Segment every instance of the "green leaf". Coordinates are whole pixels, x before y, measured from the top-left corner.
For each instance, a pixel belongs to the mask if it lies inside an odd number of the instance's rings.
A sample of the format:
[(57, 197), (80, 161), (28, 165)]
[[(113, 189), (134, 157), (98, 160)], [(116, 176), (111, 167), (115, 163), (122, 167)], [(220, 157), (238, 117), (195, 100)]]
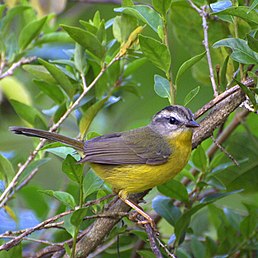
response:
[(43, 35), (39, 38), (37, 40), (35, 43), (37, 45), (47, 44), (52, 43), (73, 43), (73, 41), (69, 35), (65, 32), (59, 31), (58, 32), (54, 32), (45, 34)]
[(56, 83), (56, 81), (44, 66), (40, 65), (23, 65), (23, 69), (28, 72), (35, 76), (37, 79), (45, 81), (50, 84), (52, 84)]
[(84, 48), (95, 56), (99, 58), (100, 60), (104, 59), (105, 50), (104, 48), (95, 35), (90, 32), (77, 27), (68, 26), (66, 25), (62, 25), (63, 29), (70, 35), (70, 37), (78, 43)]
[(46, 217), (49, 211), (50, 206), (45, 197), (40, 191), (41, 189), (37, 186), (28, 184), (19, 191), (19, 194), (23, 201), (25, 201), (26, 205), (26, 207), (36, 214), (38, 218), (42, 218), (42, 219)]
[(154, 75), (154, 89), (157, 95), (163, 98), (169, 98), (167, 99), (171, 100), (170, 91), (170, 86), (169, 81), (165, 78), (159, 75)]
[(63, 162), (62, 165), (62, 169), (63, 171), (70, 179), (79, 184), (82, 182), (83, 170), (83, 164), (79, 164), (77, 160), (72, 156), (69, 153)]
[(258, 0), (253, 0), (253, 1), (250, 7), (248, 8), (251, 9), (247, 12), (249, 13), (249, 11), (254, 10), (258, 4)]
[(60, 191), (44, 190), (40, 190), (40, 192), (41, 192), (55, 198), (65, 205), (67, 207), (74, 209), (76, 205), (75, 201), (72, 195), (66, 192)]
[(175, 226), (176, 222), (179, 218), (181, 216), (181, 212), (179, 208), (175, 206), (173, 206), (173, 202), (170, 198), (163, 196), (157, 196), (153, 199), (152, 204), (152, 206), (155, 211), (161, 216), (167, 220), (172, 226)]
[[(23, 256), (22, 252), (23, 248), (21, 243), (19, 244), (15, 246), (14, 246), (8, 250), (5, 250), (1, 251), (0, 257), (2, 258), (6, 258), (21, 257)], [(0, 243), (3, 244), (5, 243)]]
[(200, 86), (197, 86), (197, 87), (191, 90), (186, 96), (184, 100), (184, 106), (187, 106), (196, 96), (199, 92), (200, 88)]
[(35, 83), (43, 93), (50, 97), (54, 102), (58, 104), (62, 104), (67, 97), (66, 96), (60, 88), (56, 83), (52, 84), (47, 83), (44, 81), (38, 80), (34, 80)]
[(84, 199), (91, 194), (96, 191), (98, 191), (103, 184), (103, 180), (98, 177), (92, 170), (89, 170), (84, 178), (83, 184), (84, 194)]
[(84, 74), (86, 69), (87, 62), (86, 61), (86, 56), (85, 49), (80, 45), (76, 43), (75, 46), (74, 61), (76, 69), (82, 74)]
[(116, 16), (113, 23), (112, 29), (114, 37), (119, 43), (123, 43), (127, 41), (130, 35), (137, 26), (137, 22), (136, 18), (126, 14), (122, 14), (121, 16)]
[(83, 139), (88, 130), (91, 123), (95, 117), (96, 115), (101, 109), (104, 105), (108, 99), (108, 97), (106, 97), (98, 101), (89, 107), (83, 115), (80, 121), (79, 126), (80, 132)]
[(23, 51), (32, 41), (34, 39), (39, 35), (48, 17), (46, 16), (39, 20), (30, 22), (30, 23), (25, 26), (21, 32), (18, 40), (20, 51)]
[(73, 213), (70, 219), (72, 225), (76, 226), (74, 227), (80, 226), (81, 222), (82, 222), (84, 217), (85, 217), (88, 211), (88, 208), (81, 208), (77, 210), (73, 212)]
[(249, 35), (247, 35), (248, 46), (249, 46), (253, 51), (258, 52), (258, 39), (254, 38)]
[(220, 75), (220, 81), (222, 90), (225, 90), (227, 85), (227, 69), (228, 65), (229, 55), (225, 58), (225, 60), (222, 67)]
[(133, 16), (141, 20), (145, 23), (146, 23), (156, 32), (158, 32), (158, 29), (161, 25), (162, 27), (162, 20), (160, 16), (155, 10), (150, 7), (146, 5), (135, 5), (137, 6), (128, 7), (114, 8), (115, 12), (122, 12)]
[(51, 158), (42, 158), (38, 160), (36, 160), (34, 161), (29, 164), (24, 171), (22, 177), (20, 178), (20, 182), (22, 182), (27, 176), (31, 174), (31, 172), (43, 165), (47, 163), (50, 159)]
[(40, 121), (37, 121), (38, 125), (40, 124), (42, 128), (46, 128), (46, 125), (45, 120), (41, 113), (33, 107), (31, 106), (25, 105), (25, 104), (15, 100), (10, 100), (11, 103), (16, 112), (19, 116), (30, 124), (35, 126), (36, 125), (36, 120), (38, 120)]
[(204, 172), (206, 172), (207, 168), (208, 168), (209, 160), (207, 155), (205, 151), (202, 146), (203, 145), (199, 145), (194, 151), (192, 155), (192, 159), (193, 165), (201, 171)]
[(168, 73), (170, 68), (171, 62), (171, 60), (170, 53), (166, 45), (152, 38), (139, 35), (139, 40), (141, 49), (146, 57), (155, 65), (160, 69), (166, 73)]
[(139, 253), (140, 257), (145, 258), (156, 258), (156, 257), (153, 253), (152, 251), (146, 250), (138, 250), (137, 253), (138, 255)]
[(127, 64), (126, 68), (125, 66), (125, 72), (124, 70), (123, 76), (126, 77), (132, 74), (137, 70), (144, 64), (146, 63), (147, 59), (146, 57), (142, 57), (144, 58), (139, 58)]
[(234, 192), (230, 192), (222, 193), (218, 194), (213, 197), (214, 196), (209, 196), (209, 198), (203, 199), (203, 202), (199, 204), (198, 204), (187, 211), (180, 217), (176, 223), (175, 227), (176, 241), (176, 245), (177, 245), (183, 240), (182, 238), (185, 233), (188, 226), (191, 220), (191, 217), (198, 211), (209, 204), (214, 202), (220, 199), (225, 197), (236, 193), (240, 191), (232, 191)]
[(163, 184), (158, 186), (157, 188), (162, 194), (167, 196), (171, 198), (174, 198), (183, 202), (187, 202), (189, 201), (188, 197), (188, 193), (185, 186), (180, 182), (176, 180), (173, 179)]
[(196, 236), (192, 236), (191, 239), (191, 249), (193, 253), (194, 257), (203, 258), (205, 258), (206, 250), (205, 245), (199, 240), (198, 239)]
[(75, 87), (72, 84), (68, 78), (56, 65), (48, 63), (49, 62), (42, 60), (44, 59), (39, 59), (39, 61), (49, 72), (53, 77), (59, 84), (64, 90), (70, 98), (72, 98), (75, 91)]
[(206, 55), (206, 51), (204, 51), (204, 52), (193, 57), (183, 63), (180, 67), (177, 73), (175, 81), (175, 85), (178, 85), (178, 81), (185, 72), (189, 69), (195, 64), (199, 61)]
[(253, 214), (249, 215), (242, 220), (240, 224), (240, 230), (242, 234), (243, 234), (245, 238), (249, 238), (256, 229), (257, 223), (257, 214)]
[(0, 153), (0, 180), (4, 180), (4, 181), (7, 186), (11, 181), (15, 174), (13, 167), (9, 160), (2, 155)]
[(235, 79), (234, 80), (241, 88), (246, 95), (247, 95), (254, 107), (255, 112), (258, 108), (258, 105), (256, 101), (255, 93), (251, 91), (248, 87), (239, 81)]
[(166, 17), (166, 15), (168, 11), (170, 8), (172, 1), (173, 0), (161, 0), (163, 1), (157, 0), (152, 0), (152, 4), (153, 6), (156, 10), (157, 11), (164, 17)]
[(237, 38), (229, 38), (227, 39), (223, 39), (214, 43), (213, 47), (215, 48), (222, 47), (227, 47), (231, 48), (233, 52), (232, 53), (230, 56), (232, 59), (240, 63), (245, 64), (258, 64), (258, 54), (253, 51), (247, 44), (247, 42), (241, 39)]
[(258, 24), (258, 16), (256, 11), (254, 10), (250, 10), (250, 8), (246, 6), (238, 6), (236, 7), (231, 7), (219, 12), (215, 13), (217, 15), (230, 15), (235, 16), (241, 18), (247, 22), (251, 24)]

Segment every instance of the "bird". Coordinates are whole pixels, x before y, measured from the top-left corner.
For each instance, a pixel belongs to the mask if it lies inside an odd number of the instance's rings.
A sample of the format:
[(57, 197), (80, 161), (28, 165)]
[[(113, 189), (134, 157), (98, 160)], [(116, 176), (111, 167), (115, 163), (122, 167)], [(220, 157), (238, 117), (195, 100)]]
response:
[(200, 125), (194, 120), (194, 115), (191, 110), (183, 106), (177, 105), (171, 105), (164, 108), (154, 115), (150, 123), (146, 126), (126, 131), (107, 134), (83, 141), (64, 136), (53, 132), (30, 128), (14, 126), (9, 128), (13, 133), (42, 138), (56, 142), (60, 142), (73, 148), (83, 154), (79, 163), (88, 163), (100, 178), (111, 185), (114, 192), (128, 205), (135, 210), (145, 218), (146, 223), (150, 223), (153, 228), (155, 224), (151, 217), (146, 213), (136, 204), (129, 199), (129, 194), (142, 192), (164, 183), (177, 175), (184, 167), (187, 163), (191, 154), (193, 129)]

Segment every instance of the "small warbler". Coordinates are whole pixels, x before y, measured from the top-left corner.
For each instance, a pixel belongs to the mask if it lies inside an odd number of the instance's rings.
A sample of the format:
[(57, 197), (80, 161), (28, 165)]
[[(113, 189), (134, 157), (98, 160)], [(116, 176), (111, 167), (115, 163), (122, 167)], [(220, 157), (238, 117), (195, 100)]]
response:
[(113, 189), (125, 203), (134, 209), (144, 217), (154, 226), (154, 223), (149, 215), (144, 212), (140, 207), (128, 199), (129, 193), (137, 193), (152, 188), (165, 182), (172, 178), (181, 171), (188, 161), (192, 147), (192, 138), (193, 128), (200, 126), (194, 119), (194, 115), (188, 108), (177, 105), (166, 107), (156, 114), (149, 125), (139, 128), (127, 131), (104, 135), (88, 140), (84, 142), (55, 133), (41, 130), (21, 127), (10, 127), (10, 130), (17, 134), (21, 134), (29, 136), (33, 136), (47, 139), (51, 141), (61, 142), (74, 148), (83, 153), (80, 163), (88, 162), (98, 176), (111, 185)]

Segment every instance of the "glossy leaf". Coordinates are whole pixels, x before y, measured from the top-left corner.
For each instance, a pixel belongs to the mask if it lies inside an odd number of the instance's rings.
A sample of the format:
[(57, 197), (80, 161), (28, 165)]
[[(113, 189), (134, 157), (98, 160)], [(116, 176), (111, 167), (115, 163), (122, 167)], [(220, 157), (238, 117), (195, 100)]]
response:
[(15, 174), (13, 167), (9, 160), (2, 155), (0, 153), (0, 180), (4, 180), (4, 181), (7, 186), (11, 181)]
[(69, 34), (72, 39), (73, 39), (78, 43), (84, 48), (91, 53), (101, 59), (103, 59), (104, 55), (104, 48), (95, 35), (89, 32), (77, 27), (68, 26), (66, 25), (62, 25), (63, 29)]
[(213, 196), (209, 196), (209, 198), (205, 199), (204, 199), (202, 203), (198, 204), (187, 211), (179, 218), (175, 226), (176, 242), (178, 244), (183, 240), (182, 237), (185, 233), (188, 226), (191, 220), (191, 217), (198, 211), (209, 204), (214, 202), (220, 199), (233, 194), (237, 193), (239, 191), (232, 191), (234, 192), (229, 192), (223, 193)]
[(154, 74), (154, 89), (157, 95), (163, 98), (168, 98), (169, 100), (171, 99), (170, 92), (170, 86), (169, 81), (165, 78), (161, 76), (156, 74), (155, 76)]
[(113, 34), (116, 40), (120, 43), (126, 42), (127, 41), (130, 34), (137, 26), (137, 22), (136, 18), (130, 16), (126, 14), (122, 14), (121, 16), (116, 16), (114, 20), (112, 28)]
[(191, 159), (195, 167), (204, 172), (207, 170), (208, 166), (208, 164), (209, 160), (205, 151), (202, 146), (203, 145), (199, 145), (194, 151), (192, 155), (192, 159)]
[(170, 53), (166, 45), (152, 38), (140, 35), (139, 38), (140, 45), (141, 49), (146, 57), (155, 65), (160, 69), (166, 73), (170, 70), (171, 60)]
[(52, 43), (72, 43), (73, 41), (67, 34), (67, 33), (59, 31), (57, 34), (57, 32), (53, 32), (42, 35), (40, 38), (39, 37), (35, 43), (37, 45), (47, 44)]
[(35, 126), (36, 122), (36, 119), (38, 119), (38, 125), (41, 124), (41, 127), (44, 128), (46, 127), (46, 124), (44, 119), (41, 113), (33, 107), (27, 105), (15, 100), (12, 100), (10, 101), (15, 111), (19, 116), (30, 124)]
[(66, 192), (60, 191), (44, 190), (43, 190), (39, 192), (41, 192), (57, 199), (58, 200), (66, 206), (72, 209), (75, 208), (76, 204), (74, 199), (72, 195)]
[(225, 60), (222, 67), (220, 75), (220, 79), (221, 87), (223, 91), (226, 89), (227, 83), (227, 70), (229, 58), (229, 55), (228, 55)]
[(200, 88), (200, 86), (199, 86), (195, 88), (190, 91), (186, 96), (184, 100), (184, 106), (186, 106), (196, 97), (199, 92)]
[(217, 42), (213, 45), (214, 48), (223, 47), (227, 47), (231, 48), (233, 52), (232, 53), (230, 56), (232, 59), (238, 62), (245, 64), (258, 64), (258, 54), (253, 51), (247, 44), (247, 42), (241, 39), (237, 38), (229, 38), (227, 39), (223, 39)]
[(196, 236), (193, 236), (191, 239), (191, 249), (194, 256), (195, 257), (201, 258), (205, 258), (206, 256), (205, 257), (206, 251), (205, 244), (204, 244), (199, 240), (198, 239)]
[(84, 217), (85, 217), (88, 211), (88, 208), (81, 208), (77, 210), (73, 212), (73, 213), (70, 219), (72, 225), (76, 226), (74, 227), (80, 226), (81, 222), (82, 222)]
[(164, 1), (156, 0), (152, 0), (152, 4), (153, 6), (156, 10), (157, 11), (164, 17), (166, 17), (166, 15), (168, 11), (170, 8), (172, 1), (173, 0), (162, 0)]
[(98, 191), (103, 184), (103, 180), (98, 177), (92, 170), (89, 170), (84, 178), (83, 185), (84, 192), (83, 190), (84, 195), (84, 199), (91, 194), (96, 191)]
[(62, 165), (62, 169), (63, 171), (70, 179), (79, 184), (82, 182), (83, 170), (83, 164), (79, 164), (77, 160), (69, 154), (68, 154), (64, 161), (63, 161)]
[(40, 168), (43, 165), (47, 163), (50, 159), (51, 158), (43, 158), (36, 160), (32, 162), (27, 166), (22, 175), (20, 179), (20, 181), (22, 181), (35, 170)]
[(103, 99), (98, 101), (92, 105), (86, 110), (81, 119), (79, 124), (80, 134), (81, 132), (81, 137), (84, 138), (89, 128), (89, 127), (96, 115), (101, 109), (104, 105), (108, 99), (108, 97), (103, 98)]
[(56, 81), (64, 90), (70, 98), (72, 97), (75, 91), (75, 87), (72, 84), (68, 78), (56, 65), (48, 63), (49, 62), (42, 60), (44, 59), (39, 59), (40, 63), (46, 68)]
[(258, 104), (256, 100), (255, 93), (251, 91), (248, 87), (239, 81), (238, 82), (235, 78), (234, 80), (241, 88), (249, 98), (254, 107), (255, 112), (256, 111), (258, 107)]
[(137, 6), (127, 7), (115, 8), (114, 10), (117, 12), (122, 12), (133, 16), (141, 20), (145, 23), (146, 23), (156, 32), (158, 32), (158, 29), (161, 25), (162, 27), (162, 20), (160, 16), (155, 10), (150, 7), (146, 5), (135, 5)]
[(20, 50), (22, 51), (22, 50), (26, 49), (26, 48), (32, 41), (34, 39), (39, 35), (44, 25), (47, 20), (47, 16), (39, 20), (30, 22), (30, 23), (25, 26), (21, 32), (18, 41)]
[(43, 93), (50, 97), (55, 103), (59, 104), (63, 103), (66, 98), (67, 98), (66, 96), (57, 84), (50, 84), (40, 80), (34, 80), (35, 83)]
[(50, 84), (52, 84), (56, 83), (56, 81), (53, 77), (44, 66), (40, 65), (23, 65), (23, 69), (28, 72), (35, 76), (37, 79), (45, 81)]
[(141, 58), (139, 58), (129, 63), (128, 64), (125, 68), (124, 74), (123, 72), (124, 77), (126, 77), (132, 74), (143, 65), (147, 62), (147, 58), (145, 57)]
[(145, 258), (154, 258), (158, 257), (154, 255), (152, 251), (146, 250), (138, 250), (137, 253), (138, 255), (139, 253), (140, 257)]
[(250, 8), (246, 6), (236, 6), (238, 7), (234, 7), (228, 8), (222, 11), (216, 13), (216, 15), (230, 15), (235, 16), (241, 18), (247, 22), (248, 22), (251, 24), (258, 24), (258, 16), (256, 11), (254, 10), (250, 10)]
[(179, 200), (183, 202), (187, 202), (189, 201), (188, 197), (188, 193), (185, 186), (180, 182), (173, 179), (157, 187), (158, 189), (162, 194), (174, 199)]
[(80, 45), (79, 44), (75, 44), (74, 62), (76, 68), (81, 74), (85, 74), (84, 73), (86, 69), (86, 63), (87, 65), (86, 58), (85, 49)]
[(258, 53), (258, 39), (254, 38), (249, 35), (247, 35), (248, 46), (254, 51)]
[(153, 199), (152, 204), (152, 206), (155, 211), (161, 216), (167, 220), (167, 222), (173, 226), (175, 226), (176, 221), (178, 220), (181, 215), (181, 212), (179, 208), (175, 206), (173, 206), (173, 202), (170, 198), (163, 196), (157, 196)]
[(247, 12), (249, 13), (249, 11), (254, 10), (257, 6), (258, 4), (258, 0), (253, 0), (252, 5), (251, 3), (250, 10)]
[(206, 55), (206, 51), (202, 53), (198, 55), (197, 55), (186, 61), (181, 65), (178, 71), (176, 77), (175, 82), (176, 86), (178, 84), (178, 80), (182, 77), (183, 74), (195, 64), (199, 61)]

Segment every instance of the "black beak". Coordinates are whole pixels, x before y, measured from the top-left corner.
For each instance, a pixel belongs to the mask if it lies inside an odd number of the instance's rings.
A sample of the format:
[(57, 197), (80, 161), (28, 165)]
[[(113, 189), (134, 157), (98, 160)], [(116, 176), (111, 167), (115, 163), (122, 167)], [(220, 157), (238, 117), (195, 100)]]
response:
[(192, 120), (186, 123), (186, 127), (199, 127), (200, 126), (196, 121)]

